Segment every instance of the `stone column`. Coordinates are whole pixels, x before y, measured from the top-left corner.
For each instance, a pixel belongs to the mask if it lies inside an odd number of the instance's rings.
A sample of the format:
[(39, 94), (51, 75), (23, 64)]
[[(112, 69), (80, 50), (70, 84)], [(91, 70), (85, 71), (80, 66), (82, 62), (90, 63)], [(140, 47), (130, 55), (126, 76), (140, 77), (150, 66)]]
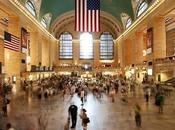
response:
[(155, 19), (154, 17), (153, 26), (153, 55), (154, 59), (158, 58), (162, 58), (166, 57), (166, 34), (165, 25), (165, 21), (163, 17), (156, 17)]
[(125, 64), (125, 60), (124, 49), (124, 43), (122, 38), (120, 41), (117, 41), (117, 45), (118, 43), (117, 47), (118, 53), (117, 51), (118, 55), (118, 62), (120, 67), (124, 68)]
[(43, 65), (42, 62), (42, 58), (43, 52), (42, 54), (42, 49), (44, 45), (44, 41), (42, 39), (43, 35), (42, 37), (41, 33), (38, 32), (38, 36), (37, 40), (38, 46), (37, 44), (38, 48), (38, 62), (41, 62), (41, 65)]
[(94, 66), (99, 66), (100, 62), (100, 40), (95, 40), (93, 44), (95, 45), (93, 45), (94, 55)]
[(42, 60), (42, 65), (45, 66), (49, 66), (49, 41), (48, 43), (49, 40), (45, 37), (43, 37), (42, 40), (42, 49), (41, 54), (42, 52), (41, 56)]
[(49, 37), (49, 49), (50, 47), (49, 53), (50, 61), (49, 65), (51, 66), (56, 65), (56, 61), (58, 60), (58, 51), (59, 53), (58, 48), (58, 44), (57, 40), (53, 39), (54, 38)]
[(132, 44), (131, 39), (127, 38), (129, 39), (125, 39), (123, 43), (124, 45), (123, 44), (124, 54), (124, 62), (125, 66), (127, 66), (131, 64), (132, 64), (133, 51), (132, 50)]
[(143, 39), (144, 41), (143, 36), (143, 32), (136, 32), (135, 35), (135, 39), (134, 37), (132, 52), (133, 52), (133, 56), (132, 63), (135, 64), (142, 64), (143, 60), (143, 41), (144, 43)]
[(79, 45), (79, 40), (75, 39), (77, 40), (73, 40), (73, 64), (78, 65), (79, 63), (79, 56), (80, 54), (79, 55), (80, 51), (79, 52), (80, 45), (79, 47), (80, 43)]
[(38, 39), (39, 35), (38, 32), (32, 32), (30, 33), (31, 39), (30, 44), (31, 48), (30, 46), (31, 50), (30, 48), (31, 53), (30, 51), (31, 55), (31, 65), (38, 65), (39, 63), (39, 50), (41, 50), (41, 48), (39, 48), (38, 43), (39, 43)]
[(56, 62), (57, 60), (56, 65), (57, 66), (61, 65), (60, 64), (60, 41), (58, 41), (57, 48), (58, 49), (57, 54), (57, 59)]
[(113, 65), (115, 67), (117, 67), (118, 63), (118, 46), (115, 40), (114, 42), (114, 49), (113, 47), (114, 51), (114, 55), (113, 60), (114, 60)]

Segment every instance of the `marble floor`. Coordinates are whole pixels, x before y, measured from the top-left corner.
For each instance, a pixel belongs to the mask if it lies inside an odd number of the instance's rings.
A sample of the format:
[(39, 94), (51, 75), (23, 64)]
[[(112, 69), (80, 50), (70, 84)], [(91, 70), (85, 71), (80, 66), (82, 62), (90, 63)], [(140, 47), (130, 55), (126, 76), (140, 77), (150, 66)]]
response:
[[(175, 99), (173, 94), (165, 99), (164, 111), (163, 115), (158, 113), (158, 108), (154, 104), (154, 96), (150, 99), (149, 103), (146, 103), (144, 98), (143, 93), (141, 88), (139, 88), (135, 96), (130, 95), (128, 99), (128, 104), (124, 104), (120, 99), (120, 94), (116, 95), (114, 104), (109, 97), (104, 94), (102, 99), (97, 99), (91, 94), (88, 95), (87, 100), (84, 105), (84, 107), (87, 111), (87, 114), (90, 119), (90, 123), (88, 125), (88, 130), (135, 130), (139, 129), (144, 130), (175, 130)], [(5, 124), (10, 121), (16, 130), (38, 130), (38, 118), (47, 126), (47, 130), (64, 130), (64, 125), (67, 119), (68, 115), (68, 108), (71, 102), (74, 102), (78, 107), (80, 112), (81, 107), (81, 103), (79, 98), (75, 94), (72, 99), (68, 94), (63, 102), (62, 97), (59, 95), (46, 99), (39, 100), (36, 98), (26, 97), (24, 93), (14, 95), (13, 93), (11, 96), (11, 102), (8, 108), (8, 117), (4, 117), (0, 116), (0, 128), (5, 129)], [(134, 106), (136, 102), (140, 104), (142, 111), (141, 110), (142, 116), (142, 128), (137, 128), (135, 124), (134, 117)], [(82, 130), (81, 121), (80, 117), (78, 115), (76, 130)]]

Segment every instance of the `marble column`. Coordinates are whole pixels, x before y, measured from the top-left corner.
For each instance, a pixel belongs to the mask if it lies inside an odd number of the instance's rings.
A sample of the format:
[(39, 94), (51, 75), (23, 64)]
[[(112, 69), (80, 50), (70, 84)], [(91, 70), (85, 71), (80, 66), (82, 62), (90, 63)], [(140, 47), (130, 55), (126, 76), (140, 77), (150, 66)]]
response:
[(49, 65), (52, 66), (54, 65), (55, 67), (56, 63), (57, 59), (58, 61), (58, 41), (54, 39), (49, 37), (49, 49), (50, 47), (49, 54), (50, 58)]
[(42, 66), (49, 66), (49, 42), (47, 41), (49, 41), (46, 37), (42, 36), (42, 44), (41, 42), (42, 46), (42, 53), (41, 51), (42, 55), (41, 53), (42, 62)]
[(113, 51), (114, 49), (114, 55), (113, 60), (114, 58), (113, 66), (116, 67), (117, 67), (118, 63), (118, 46), (116, 41), (114, 41), (114, 46)]
[(93, 44), (94, 44), (93, 46), (94, 48), (93, 47), (94, 51), (94, 66), (99, 66), (100, 64), (100, 40), (95, 40)]
[(153, 55), (154, 59), (158, 58), (162, 58), (166, 57), (166, 36), (165, 23), (165, 19), (162, 17), (156, 17), (155, 19), (154, 17), (153, 26)]
[(118, 55), (117, 53), (118, 57), (118, 62), (120, 67), (124, 68), (125, 64), (125, 60), (124, 49), (124, 43), (122, 38), (121, 40), (117, 41), (117, 45), (118, 43), (117, 47), (118, 53), (117, 51)]
[(133, 56), (132, 63), (135, 64), (142, 64), (143, 62), (143, 44), (144, 40), (143, 42), (144, 38), (143, 40), (144, 36), (143, 38), (143, 32), (135, 32), (135, 37), (133, 43), (133, 49), (132, 47)]
[(79, 40), (73, 40), (73, 62), (76, 66), (77, 65), (79, 64), (80, 50), (79, 52), (80, 48), (79, 50), (80, 46)]
[(41, 47), (40, 49), (38, 43), (39, 45), (39, 38), (38, 40), (39, 35), (38, 32), (31, 32), (30, 34), (31, 38), (30, 45), (31, 43), (31, 47), (30, 52), (31, 50), (30, 54), (31, 52), (31, 65), (38, 65), (40, 61), (39, 60), (39, 50), (41, 50)]
[(132, 64), (132, 58), (133, 54), (132, 47), (132, 43), (131, 39), (127, 38), (129, 39), (126, 39), (122, 42), (124, 42), (123, 50), (124, 48), (124, 62), (125, 66), (127, 66), (131, 64)]

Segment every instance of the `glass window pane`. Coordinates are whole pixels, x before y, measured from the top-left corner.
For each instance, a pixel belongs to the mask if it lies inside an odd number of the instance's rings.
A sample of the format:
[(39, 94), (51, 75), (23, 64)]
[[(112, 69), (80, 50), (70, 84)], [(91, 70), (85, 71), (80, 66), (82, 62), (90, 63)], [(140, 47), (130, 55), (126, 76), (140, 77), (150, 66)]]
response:
[(113, 39), (112, 35), (108, 32), (103, 32), (101, 36), (100, 37), (100, 59), (105, 60), (109, 60), (113, 59)]
[(35, 16), (36, 16), (36, 13), (35, 8), (33, 4), (30, 0), (28, 0), (26, 3), (26, 7), (31, 14)]
[(45, 19), (43, 18), (42, 17), (41, 24), (46, 28), (47, 27), (47, 23)]
[(127, 29), (132, 23), (132, 19), (129, 17), (127, 20), (125, 28)]
[(143, 1), (139, 6), (137, 12), (137, 17), (139, 17), (148, 7), (148, 3), (145, 1)]
[(60, 52), (59, 50), (60, 54), (60, 59), (72, 59), (73, 58), (72, 43), (72, 37), (70, 33), (66, 32), (64, 33), (60, 36)]
[(92, 59), (93, 57), (93, 38), (91, 34), (89, 33), (84, 33), (80, 35), (80, 59)]

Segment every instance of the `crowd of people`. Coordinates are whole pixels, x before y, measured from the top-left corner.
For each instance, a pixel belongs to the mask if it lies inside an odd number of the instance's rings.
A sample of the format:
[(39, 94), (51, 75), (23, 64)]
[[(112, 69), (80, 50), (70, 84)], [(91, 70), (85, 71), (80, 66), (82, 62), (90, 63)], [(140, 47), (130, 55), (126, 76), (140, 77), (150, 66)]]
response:
[[(96, 76), (95, 81), (88, 82), (79, 77), (75, 76), (69, 76), (63, 75), (59, 76), (55, 75), (52, 75), (51, 77), (35, 80), (37, 81), (28, 81), (24, 80), (21, 82), (21, 86), (28, 96), (33, 96), (31, 97), (36, 98), (39, 100), (50, 98), (55, 95), (61, 95), (62, 100), (64, 101), (65, 99), (65, 95), (70, 95), (70, 97), (72, 97), (76, 94), (77, 94), (81, 102), (81, 106), (82, 106), (80, 115), (79, 115), (82, 120), (82, 124), (83, 130), (87, 130), (88, 123), (90, 123), (90, 120), (86, 112), (87, 111), (83, 106), (85, 101), (87, 101), (87, 94), (92, 93), (94, 97), (98, 99), (102, 99), (103, 95), (107, 95), (111, 100), (112, 103), (115, 103), (115, 95), (119, 93), (122, 102), (127, 104), (129, 102), (128, 99), (128, 95), (131, 94), (133, 95), (131, 96), (135, 96), (136, 91), (136, 87), (140, 85), (134, 80), (133, 79), (129, 80), (124, 78), (120, 78), (113, 76), (103, 76), (97, 77)], [(65, 124), (65, 130), (69, 130), (70, 121), (71, 119), (72, 124), (71, 128), (75, 128), (76, 127), (77, 117), (77, 113), (78, 107), (74, 104), (72, 103), (69, 108), (68, 113), (68, 118)], [(155, 104), (156, 106), (157, 104), (159, 113), (163, 113), (164, 97), (165, 99), (164, 93), (159, 85), (155, 85), (157, 86), (154, 89), (155, 95), (154, 93), (155, 99)], [(3, 115), (7, 117), (7, 106), (10, 102), (10, 101), (6, 96), (6, 94), (1, 94), (0, 99), (0, 106), (2, 106)], [(140, 103), (136, 103), (134, 108), (136, 125), (137, 127), (141, 127), (141, 108), (139, 104)], [(147, 103), (148, 102), (151, 95), (153, 96), (152, 91), (149, 87), (145, 88), (143, 87), (145, 99)], [(7, 89), (4, 89), (5, 93), (7, 93)]]

